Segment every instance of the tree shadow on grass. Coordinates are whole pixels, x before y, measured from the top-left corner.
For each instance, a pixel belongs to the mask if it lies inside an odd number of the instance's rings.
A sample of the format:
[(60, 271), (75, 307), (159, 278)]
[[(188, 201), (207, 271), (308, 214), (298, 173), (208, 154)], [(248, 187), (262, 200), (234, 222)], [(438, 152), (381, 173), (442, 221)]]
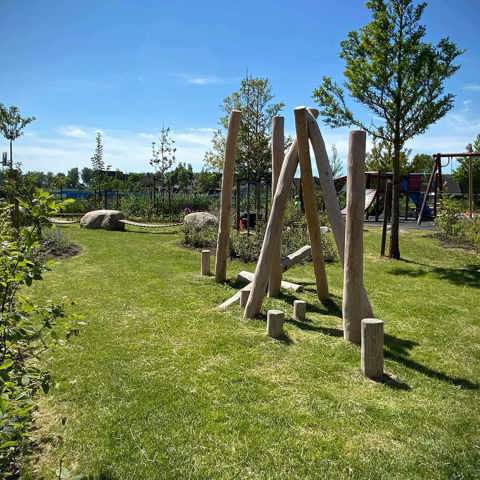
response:
[(396, 267), (390, 270), (389, 273), (395, 275), (402, 275), (417, 278), (430, 274), (441, 280), (446, 280), (456, 285), (464, 285), (475, 288), (480, 288), (480, 264), (470, 264), (462, 268), (447, 268), (430, 266), (420, 263), (407, 260), (404, 260), (405, 263), (409, 263), (421, 266), (427, 268), (419, 268), (414, 270), (406, 268)]
[[(419, 345), (419, 343), (411, 340), (402, 339), (386, 333), (384, 337), (385, 342), (384, 357), (401, 364), (430, 378), (446, 382), (463, 389), (472, 390), (479, 389), (479, 384), (464, 378), (454, 377), (435, 370), (427, 366), (408, 358), (411, 349)], [(343, 337), (343, 330), (337, 328), (317, 326), (310, 323), (289, 319), (287, 322), (303, 330), (316, 332), (335, 337)], [(379, 381), (392, 388), (404, 390), (410, 390), (409, 386), (386, 373)]]
[[(329, 298), (323, 301), (315, 304), (309, 303), (307, 305), (307, 315), (309, 311), (310, 312), (318, 313), (324, 315), (328, 315), (337, 317), (342, 319), (341, 301), (340, 297), (331, 294)], [(293, 306), (293, 301), (300, 299), (294, 295), (289, 293), (281, 292), (278, 298), (283, 300)]]

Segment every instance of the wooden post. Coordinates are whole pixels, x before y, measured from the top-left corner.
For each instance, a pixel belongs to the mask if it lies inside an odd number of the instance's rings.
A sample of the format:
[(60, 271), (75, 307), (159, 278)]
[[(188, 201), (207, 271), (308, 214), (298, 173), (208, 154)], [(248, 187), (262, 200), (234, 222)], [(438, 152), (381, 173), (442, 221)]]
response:
[(210, 255), (211, 251), (209, 249), (205, 249), (201, 251), (201, 275), (204, 276), (209, 276), (210, 274)]
[(240, 181), (241, 180), (237, 179), (236, 184), (236, 228), (238, 232), (240, 229)]
[(242, 309), (245, 308), (246, 305), (248, 300), (249, 294), (250, 293), (249, 290), (240, 290), (240, 306)]
[(361, 369), (364, 375), (373, 379), (381, 379), (383, 375), (384, 365), (384, 356), (383, 352), (384, 346), (384, 322), (381, 320), (370, 318), (366, 318), (361, 321)]
[(283, 336), (283, 332), (284, 314), (281, 310), (268, 310), (267, 315), (267, 335), (273, 338), (279, 338)]
[(222, 187), (220, 205), (220, 217), (218, 233), (216, 256), (215, 276), (216, 282), (226, 282), (227, 259), (228, 255), (232, 193), (236, 151), (236, 141), (240, 125), (240, 110), (233, 110), (230, 114), (225, 151), (222, 181)]
[(365, 176), (364, 172), (366, 143), (366, 132), (357, 130), (350, 132), (349, 139), (347, 186), (347, 206), (345, 246), (344, 278), (342, 311), (345, 339), (360, 345), (361, 337), (361, 320), (366, 317), (362, 302), (363, 278), (363, 223), (365, 200)]
[(256, 267), (254, 280), (249, 298), (244, 314), (244, 318), (253, 318), (259, 314), (263, 300), (266, 291), (272, 263), (272, 250), (275, 244), (274, 242), (279, 241), (283, 226), (283, 217), (294, 175), (298, 165), (298, 159), (297, 142), (295, 139), (285, 157), (280, 174), (272, 203), (271, 210), (264, 237), (261, 252)]
[[(271, 194), (273, 207), (273, 200), (277, 186), (278, 180), (284, 159), (284, 117), (276, 115), (272, 119), (272, 183)], [(279, 296), (282, 277), (281, 260), (281, 239), (279, 235), (278, 241), (273, 245), (272, 262), (270, 273), (268, 289), (268, 295), (271, 297)]]
[(377, 174), (377, 200), (375, 204), (375, 222), (378, 222), (379, 218), (380, 210), (380, 204), (379, 199), (380, 195), (381, 179), (381, 171), (379, 170)]
[(316, 204), (316, 199), (314, 189), (314, 183), (311, 165), (308, 136), (307, 117), (307, 112), (305, 107), (298, 107), (294, 109), (296, 130), (298, 146), (298, 153), (301, 171), (301, 176), (302, 190), (311, 248), (311, 252), (316, 281), (317, 293), (318, 298), (322, 301), (328, 298), (329, 294), (328, 289), (328, 284), (322, 250), (320, 224)]
[(381, 245), (381, 250), (380, 255), (385, 257), (385, 252), (387, 232), (388, 223), (390, 219), (391, 210), (392, 194), (392, 184), (391, 180), (387, 180), (386, 184), (384, 202), (384, 214), (382, 230)]
[(473, 219), (473, 207), (474, 203), (473, 200), (473, 158), (469, 156), (468, 163), (469, 161), (468, 168), (468, 182), (469, 188), (468, 192), (469, 210), (469, 217)]
[(436, 157), (435, 155), (434, 163), (431, 174), (430, 175), (427, 186), (422, 203), (422, 205), (418, 216), (417, 223), (419, 225), (421, 224), (424, 211), (428, 200), (428, 196), (430, 192), (435, 176), (435, 175), (437, 168)]
[(293, 319), (301, 322), (305, 321), (306, 310), (306, 306), (307, 306), (306, 302), (301, 300), (295, 300), (293, 306)]
[[(340, 258), (341, 264), (344, 265), (345, 231), (345, 226), (334, 184), (333, 176), (324, 141), (317, 123), (318, 110), (308, 108), (308, 129), (311, 143), (315, 156), (327, 214), (331, 224), (333, 234)], [(362, 286), (362, 299), (363, 311), (368, 312), (372, 312), (372, 309), (365, 289)], [(364, 316), (373, 316), (373, 313)]]

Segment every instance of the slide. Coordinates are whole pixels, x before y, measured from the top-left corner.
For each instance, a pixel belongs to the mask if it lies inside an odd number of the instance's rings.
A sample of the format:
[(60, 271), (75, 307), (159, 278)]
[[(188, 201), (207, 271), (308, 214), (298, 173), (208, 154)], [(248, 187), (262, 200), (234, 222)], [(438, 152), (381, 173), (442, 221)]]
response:
[[(376, 189), (366, 189), (365, 192), (365, 211), (367, 211), (372, 205), (376, 198)], [(346, 215), (346, 207), (340, 212), (344, 215)]]
[[(419, 214), (422, 206), (424, 195), (419, 192), (409, 192), (409, 197), (414, 203), (416, 207), (418, 214)], [(433, 214), (429, 206), (425, 204), (425, 207), (422, 220), (429, 220), (433, 219)]]

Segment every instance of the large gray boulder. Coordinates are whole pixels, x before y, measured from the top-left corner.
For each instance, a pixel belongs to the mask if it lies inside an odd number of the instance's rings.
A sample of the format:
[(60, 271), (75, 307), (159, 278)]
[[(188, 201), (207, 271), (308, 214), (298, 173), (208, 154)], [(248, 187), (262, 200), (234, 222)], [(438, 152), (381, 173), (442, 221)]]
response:
[(91, 229), (97, 229), (116, 230), (120, 231), (125, 229), (125, 225), (119, 221), (125, 219), (124, 215), (121, 211), (115, 210), (96, 210), (87, 213), (81, 218), (80, 222), (80, 226), (84, 228)]
[(188, 226), (196, 227), (200, 228), (206, 226), (218, 226), (218, 218), (214, 215), (208, 212), (195, 212), (188, 214), (184, 217), (184, 224)]

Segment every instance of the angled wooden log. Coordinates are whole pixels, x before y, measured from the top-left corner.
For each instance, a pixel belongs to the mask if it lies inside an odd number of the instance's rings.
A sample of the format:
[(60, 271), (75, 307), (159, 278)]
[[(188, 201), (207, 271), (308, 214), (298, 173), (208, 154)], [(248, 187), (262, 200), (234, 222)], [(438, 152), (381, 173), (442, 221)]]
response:
[[(271, 191), (272, 199), (272, 204), (284, 158), (284, 116), (274, 116), (272, 120), (272, 187)], [(281, 239), (280, 237), (273, 247), (272, 260), (268, 289), (268, 295), (271, 297), (279, 296), (282, 276), (281, 259)]]
[(312, 258), (316, 280), (317, 296), (322, 301), (328, 298), (329, 294), (328, 289), (328, 285), (322, 248), (320, 224), (316, 204), (316, 199), (314, 189), (314, 183), (312, 171), (309, 147), (307, 119), (307, 112), (305, 107), (298, 107), (294, 109), (298, 151), (301, 173), (302, 190), (305, 212), (310, 240)]
[(345, 227), (337, 195), (335, 188), (333, 176), (324, 141), (315, 118), (318, 114), (318, 111), (314, 109), (307, 109), (309, 114), (307, 117), (309, 136), (316, 161), (319, 178), (324, 200), (326, 211), (332, 227), (333, 234), (339, 254), (340, 259), (343, 264), (344, 255)]
[(226, 282), (227, 261), (229, 242), (231, 209), (236, 149), (236, 142), (240, 124), (240, 110), (232, 110), (230, 115), (226, 142), (222, 181), (222, 186), (220, 204), (220, 214), (216, 254), (215, 277), (216, 282)]
[(310, 245), (305, 245), (296, 251), (290, 254), (282, 260), (281, 265), (282, 271), (284, 272), (291, 267), (308, 259), (311, 257), (311, 249)]
[(217, 306), (217, 310), (225, 311), (226, 310), (232, 305), (240, 301), (241, 294), (242, 293), (240, 292), (245, 290), (250, 291), (252, 284), (248, 284), (240, 290), (238, 291), (231, 297), (226, 300), (221, 304)]
[[(281, 282), (281, 288), (292, 291), (297, 292), (302, 291), (304, 286), (283, 280)], [(237, 280), (247, 283), (253, 282), (254, 278), (254, 273), (253, 273), (246, 271), (242, 271), (237, 274)]]
[(244, 318), (254, 318), (259, 314), (267, 286), (269, 274), (271, 269), (272, 259), (271, 252), (274, 245), (273, 241), (278, 241), (282, 230), (284, 212), (288, 198), (289, 192), (298, 163), (297, 141), (295, 140), (292, 144), (284, 160), (278, 181), (263, 241), (261, 252), (256, 266), (255, 277), (248, 301), (244, 313)]
[[(341, 263), (344, 264), (345, 232), (345, 226), (334, 184), (333, 176), (324, 141), (317, 123), (318, 110), (314, 109), (306, 109), (309, 113), (308, 118), (308, 127), (310, 140), (315, 156), (319, 178), (328, 217), (330, 221), (334, 238), (336, 243)], [(372, 308), (365, 290), (362, 286), (362, 299), (363, 311), (366, 312), (368, 317), (373, 317)]]
[(342, 310), (344, 333), (344, 339), (357, 344), (361, 344), (361, 319), (371, 316), (371, 311), (365, 308), (363, 293), (363, 232), (365, 197), (365, 183), (366, 179), (364, 171), (366, 144), (366, 133), (362, 131), (351, 131), (349, 137), (347, 184), (347, 209), (345, 243), (344, 277)]

